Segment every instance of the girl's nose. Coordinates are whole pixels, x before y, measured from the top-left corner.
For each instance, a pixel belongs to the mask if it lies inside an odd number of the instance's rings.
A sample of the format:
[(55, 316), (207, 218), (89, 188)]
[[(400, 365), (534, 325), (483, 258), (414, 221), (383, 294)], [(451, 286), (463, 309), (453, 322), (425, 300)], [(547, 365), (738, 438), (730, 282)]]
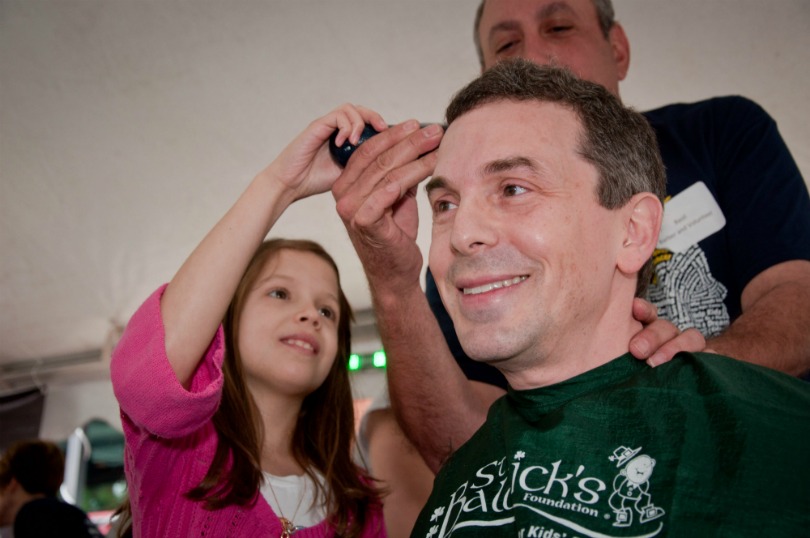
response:
[(314, 307), (309, 307), (298, 314), (298, 321), (304, 323), (310, 322), (316, 327), (320, 327), (320, 317), (317, 311)]

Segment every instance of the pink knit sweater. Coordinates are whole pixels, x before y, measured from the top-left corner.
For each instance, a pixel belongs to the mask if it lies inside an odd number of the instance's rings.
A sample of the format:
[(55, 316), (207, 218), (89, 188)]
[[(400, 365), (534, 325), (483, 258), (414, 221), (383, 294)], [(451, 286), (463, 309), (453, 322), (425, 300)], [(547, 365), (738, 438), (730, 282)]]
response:
[[(283, 531), (278, 517), (260, 494), (250, 507), (231, 506), (215, 511), (205, 510), (201, 503), (188, 500), (184, 494), (199, 483), (206, 473), (215, 453), (217, 437), (211, 420), (219, 404), (223, 382), (223, 332), (220, 328), (192, 378), (190, 390), (184, 389), (175, 376), (166, 356), (160, 302), (165, 285), (150, 296), (133, 316), (113, 354), (111, 368), (113, 387), (119, 403), (126, 442), (125, 467), (132, 510), (134, 535), (147, 538), (188, 537), (278, 537)], [(364, 538), (386, 536), (380, 508), (375, 508), (368, 516)], [(295, 532), (295, 538), (330, 537), (335, 535), (324, 520), (318, 525)]]

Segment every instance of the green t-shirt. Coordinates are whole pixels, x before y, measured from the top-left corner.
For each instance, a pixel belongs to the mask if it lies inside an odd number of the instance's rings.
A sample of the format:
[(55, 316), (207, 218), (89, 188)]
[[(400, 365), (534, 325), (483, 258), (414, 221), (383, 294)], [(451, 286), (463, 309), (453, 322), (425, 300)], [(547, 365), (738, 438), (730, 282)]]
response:
[(683, 353), (667, 364), (652, 369), (628, 354), (560, 384), (526, 391), (512, 391), (494, 403), (482, 428), (447, 461), (437, 476), (431, 497), (420, 515), (411, 538), (471, 537), (562, 538), (586, 537), (719, 536), (810, 536), (810, 385), (791, 376), (716, 355)]

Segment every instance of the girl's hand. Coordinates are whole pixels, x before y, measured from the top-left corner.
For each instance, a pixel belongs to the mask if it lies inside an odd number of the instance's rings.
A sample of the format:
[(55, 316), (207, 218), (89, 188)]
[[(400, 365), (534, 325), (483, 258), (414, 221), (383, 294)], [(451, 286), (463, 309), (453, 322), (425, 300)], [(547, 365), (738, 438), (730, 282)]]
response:
[(341, 146), (347, 140), (353, 144), (357, 143), (366, 123), (371, 124), (378, 132), (387, 129), (387, 125), (379, 114), (367, 108), (350, 104), (344, 104), (322, 117), (314, 121), (285, 148), (263, 173), (273, 175), (273, 181), (278, 181), (291, 193), (296, 200), (327, 191), (343, 171), (332, 159), (328, 149), (328, 140), (337, 128), (338, 132), (336, 143)]

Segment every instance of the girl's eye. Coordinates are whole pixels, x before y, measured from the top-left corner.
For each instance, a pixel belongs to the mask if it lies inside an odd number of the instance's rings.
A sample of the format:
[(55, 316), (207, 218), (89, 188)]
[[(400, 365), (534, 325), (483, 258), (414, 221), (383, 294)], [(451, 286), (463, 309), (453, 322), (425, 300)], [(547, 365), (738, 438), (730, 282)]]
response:
[(320, 315), (326, 318), (331, 320), (335, 319), (336, 315), (334, 310), (328, 307), (322, 307), (319, 311)]
[(527, 191), (527, 189), (523, 187), (516, 185), (508, 185), (504, 187), (504, 195), (510, 197), (519, 195)]
[(270, 297), (283, 300), (288, 298), (288, 294), (286, 290), (282, 289), (274, 289), (269, 292), (268, 295)]

